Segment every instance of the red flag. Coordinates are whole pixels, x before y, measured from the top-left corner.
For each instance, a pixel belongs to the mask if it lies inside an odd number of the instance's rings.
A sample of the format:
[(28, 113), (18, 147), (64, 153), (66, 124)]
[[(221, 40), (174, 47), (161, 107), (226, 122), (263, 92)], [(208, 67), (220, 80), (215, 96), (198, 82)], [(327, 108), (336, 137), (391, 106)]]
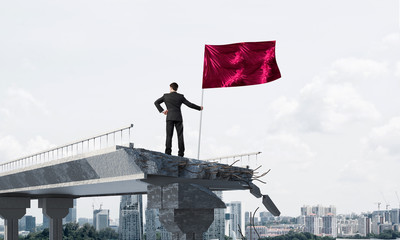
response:
[(243, 86), (259, 84), (270, 82), (281, 77), (281, 75), (275, 59), (275, 41), (267, 41), (265, 42), (247, 42), (224, 45), (205, 45), (203, 80), (202, 88), (213, 88), (226, 87)]

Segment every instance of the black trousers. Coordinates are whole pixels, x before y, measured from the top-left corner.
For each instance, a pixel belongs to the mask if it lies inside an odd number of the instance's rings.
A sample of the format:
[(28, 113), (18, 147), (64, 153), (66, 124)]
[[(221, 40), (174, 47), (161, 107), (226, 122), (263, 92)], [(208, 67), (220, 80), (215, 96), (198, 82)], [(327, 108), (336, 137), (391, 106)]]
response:
[(171, 155), (172, 149), (172, 141), (174, 126), (175, 126), (177, 132), (178, 140), (178, 149), (179, 147), (178, 156), (179, 156), (183, 157), (184, 155), (185, 148), (184, 144), (183, 131), (183, 122), (181, 121), (177, 121), (167, 120), (166, 123), (166, 146), (165, 153), (169, 155)]

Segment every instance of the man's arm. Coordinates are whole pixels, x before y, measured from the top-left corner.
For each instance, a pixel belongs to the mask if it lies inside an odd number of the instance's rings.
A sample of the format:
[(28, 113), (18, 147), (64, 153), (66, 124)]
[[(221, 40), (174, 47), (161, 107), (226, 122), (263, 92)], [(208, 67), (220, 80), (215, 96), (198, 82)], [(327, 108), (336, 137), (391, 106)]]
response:
[(184, 97), (183, 98), (183, 103), (187, 106), (194, 109), (201, 111), (203, 108), (202, 106), (199, 106), (190, 102)]
[(164, 110), (161, 106), (160, 104), (164, 102), (164, 96), (160, 97), (162, 98), (157, 99), (154, 103), (156, 107), (160, 113), (164, 111)]

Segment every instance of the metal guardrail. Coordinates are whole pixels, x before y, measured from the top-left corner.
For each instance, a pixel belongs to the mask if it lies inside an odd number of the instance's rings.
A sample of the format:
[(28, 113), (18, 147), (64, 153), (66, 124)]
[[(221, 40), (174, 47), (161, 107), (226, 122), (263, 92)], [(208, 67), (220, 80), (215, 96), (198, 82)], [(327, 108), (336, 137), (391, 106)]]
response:
[(78, 155), (120, 144), (121, 145), (125, 143), (130, 143), (131, 135), (131, 129), (133, 126), (133, 124), (129, 124), (131, 125), (122, 128), (97, 135), (81, 140), (69, 143), (62, 146), (57, 147), (53, 148), (37, 153), (14, 160), (3, 163), (0, 164), (0, 173), (1, 173), (30, 166), (55, 160)]
[(240, 154), (234, 155), (226, 156), (214, 158), (206, 159), (203, 161), (218, 161), (221, 163), (225, 162), (227, 164), (233, 164), (239, 161), (243, 164), (243, 160), (247, 160), (248, 164), (249, 165), (250, 165), (250, 161), (253, 161), (255, 157), (256, 165), (257, 163), (258, 155), (262, 153), (260, 152), (253, 152), (251, 153)]

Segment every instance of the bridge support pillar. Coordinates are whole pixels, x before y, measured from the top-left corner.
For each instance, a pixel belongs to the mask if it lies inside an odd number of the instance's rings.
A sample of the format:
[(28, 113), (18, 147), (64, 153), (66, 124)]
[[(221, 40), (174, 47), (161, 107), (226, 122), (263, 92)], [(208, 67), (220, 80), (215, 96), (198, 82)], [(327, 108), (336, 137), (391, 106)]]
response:
[(69, 209), (73, 207), (73, 198), (40, 198), (39, 201), (39, 207), (42, 208), (42, 212), (50, 219), (49, 238), (51, 240), (62, 240), (63, 236), (62, 219), (68, 215)]
[(176, 183), (163, 186), (148, 185), (148, 208), (159, 208), (159, 220), (166, 229), (168, 231), (173, 233), (173, 240), (201, 240), (203, 233), (207, 230), (214, 220), (214, 208), (227, 208), (221, 199), (208, 189), (198, 185), (183, 183)]
[(0, 197), (0, 215), (5, 221), (5, 227), (4, 240), (11, 240), (18, 239), (18, 220), (24, 216), (26, 212), (26, 208), (30, 208), (30, 198), (4, 197)]

